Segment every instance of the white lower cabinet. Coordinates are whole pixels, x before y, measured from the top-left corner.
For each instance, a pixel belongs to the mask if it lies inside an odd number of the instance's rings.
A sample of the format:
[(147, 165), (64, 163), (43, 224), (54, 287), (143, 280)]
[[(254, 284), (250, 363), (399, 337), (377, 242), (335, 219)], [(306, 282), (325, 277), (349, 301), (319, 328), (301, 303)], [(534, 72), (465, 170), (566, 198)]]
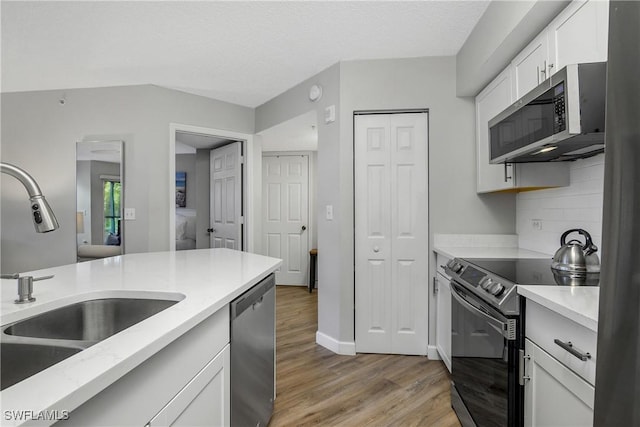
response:
[(525, 379), (525, 405), (524, 423), (525, 427), (554, 427), (577, 426), (584, 427), (593, 425), (594, 387), (528, 339), (525, 339)]
[(437, 312), (436, 329), (436, 347), (439, 354), (449, 371), (451, 373), (451, 293), (449, 280), (439, 272), (436, 275), (436, 308)]
[(225, 426), (230, 425), (230, 412), (228, 406), (228, 396), (230, 396), (230, 346), (228, 345), (163, 408), (147, 425), (148, 427), (165, 426)]
[(225, 426), (230, 424), (230, 402), (229, 309), (224, 307), (149, 358), (80, 406), (70, 412), (69, 419), (58, 422), (62, 426), (170, 426)]
[(525, 427), (561, 427), (574, 426), (585, 427), (592, 426), (595, 389), (595, 371), (597, 356), (597, 336), (596, 332), (540, 304), (527, 300), (526, 305), (524, 368)]

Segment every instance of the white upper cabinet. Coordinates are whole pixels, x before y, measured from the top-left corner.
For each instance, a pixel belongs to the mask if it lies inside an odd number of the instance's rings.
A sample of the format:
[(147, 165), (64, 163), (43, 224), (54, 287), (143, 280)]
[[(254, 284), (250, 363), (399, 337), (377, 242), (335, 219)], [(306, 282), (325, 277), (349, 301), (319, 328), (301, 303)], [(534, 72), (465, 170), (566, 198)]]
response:
[(607, 55), (609, 2), (605, 0), (574, 0), (523, 50), (513, 59), (509, 67), (498, 75), (476, 98), (477, 193), (482, 193), (511, 190), (517, 191), (564, 186), (569, 185), (568, 165), (561, 163), (550, 163), (493, 165), (489, 164), (489, 135), (488, 122), (494, 117), (556, 72), (568, 64), (607, 61)]
[(507, 68), (494, 79), (476, 98), (477, 193), (484, 193), (502, 191), (518, 191), (565, 186), (569, 185), (569, 169), (566, 163), (543, 163), (495, 165), (489, 163), (489, 121), (509, 106), (515, 99), (512, 90), (512, 68)]
[(553, 65), (552, 72), (559, 70), (568, 64), (607, 61), (607, 55), (609, 2), (600, 0), (580, 0), (573, 2), (558, 15), (547, 28), (549, 44), (549, 65)]
[(508, 67), (476, 97), (476, 134), (477, 156), (477, 192), (481, 193), (509, 189), (513, 187), (512, 180), (506, 179), (505, 169), (504, 165), (493, 165), (489, 163), (489, 133), (488, 122), (505, 109), (512, 103), (512, 94), (511, 71)]
[(534, 39), (512, 62), (511, 66), (513, 77), (513, 91), (516, 100), (520, 98), (546, 79), (549, 53), (547, 32), (544, 32)]

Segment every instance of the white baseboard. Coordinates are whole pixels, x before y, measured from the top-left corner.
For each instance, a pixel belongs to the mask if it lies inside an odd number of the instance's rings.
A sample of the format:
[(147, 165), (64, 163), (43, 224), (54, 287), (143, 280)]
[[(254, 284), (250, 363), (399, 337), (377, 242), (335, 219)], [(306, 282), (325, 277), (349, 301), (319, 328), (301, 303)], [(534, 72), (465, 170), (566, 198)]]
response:
[(428, 345), (427, 352), (427, 358), (431, 360), (441, 360), (437, 350), (437, 347), (433, 345)]
[(355, 342), (345, 342), (339, 341), (317, 330), (316, 335), (316, 343), (337, 354), (346, 355), (355, 355)]

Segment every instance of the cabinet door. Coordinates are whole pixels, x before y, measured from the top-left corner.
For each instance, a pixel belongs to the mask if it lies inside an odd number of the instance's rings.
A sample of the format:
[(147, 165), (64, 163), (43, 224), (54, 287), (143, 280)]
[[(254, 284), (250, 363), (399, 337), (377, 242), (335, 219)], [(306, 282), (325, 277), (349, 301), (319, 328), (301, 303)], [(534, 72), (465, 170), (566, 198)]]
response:
[(512, 61), (514, 98), (518, 99), (530, 91), (547, 78), (546, 73), (548, 61), (548, 43), (547, 32), (544, 31), (539, 35)]
[[(489, 163), (490, 148), (489, 143), (489, 131), (488, 122), (512, 103), (511, 69), (507, 68), (492, 81), (476, 98), (476, 135), (477, 185), (477, 192), (482, 193), (514, 188), (513, 179), (506, 179), (505, 165), (493, 165)], [(511, 169), (509, 165), (509, 176), (513, 176)]]
[(525, 360), (525, 376), (530, 377), (525, 382), (525, 412), (524, 423), (525, 427), (553, 427), (576, 426), (584, 427), (593, 425), (593, 409), (595, 388), (528, 339), (525, 339), (525, 354), (530, 358)]
[(558, 15), (548, 27), (550, 59), (549, 64), (554, 72), (564, 67), (568, 64), (607, 61), (608, 17), (609, 5), (607, 0), (578, 0), (573, 2)]
[(452, 332), (451, 311), (451, 294), (449, 282), (446, 278), (439, 273), (436, 273), (436, 283), (437, 287), (436, 302), (437, 319), (436, 320), (436, 346), (439, 354), (450, 373), (451, 371), (451, 336)]
[(229, 345), (228, 345), (212, 360), (147, 424), (148, 427), (165, 426), (230, 426), (230, 379), (229, 375), (230, 365), (230, 358)]

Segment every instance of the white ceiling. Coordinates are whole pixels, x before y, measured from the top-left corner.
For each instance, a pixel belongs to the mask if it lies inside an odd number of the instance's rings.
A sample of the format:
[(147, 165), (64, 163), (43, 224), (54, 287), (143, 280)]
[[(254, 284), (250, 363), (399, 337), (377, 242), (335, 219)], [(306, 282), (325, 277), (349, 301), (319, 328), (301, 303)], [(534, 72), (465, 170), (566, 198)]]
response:
[(318, 2), (207, 1), (61, 2), (51, 1), (17, 2), (1, 1), (2, 92), (142, 84), (155, 84), (251, 107), (257, 106), (341, 60), (450, 55), (456, 54), (488, 5), (489, 1), (340, 1)]
[[(195, 153), (195, 149), (212, 149), (226, 144), (232, 141), (234, 141), (227, 138), (223, 138), (215, 136), (193, 133), (178, 131), (180, 132), (176, 132), (176, 153), (179, 154)], [(188, 150), (185, 152), (179, 152), (179, 146), (181, 150)]]

